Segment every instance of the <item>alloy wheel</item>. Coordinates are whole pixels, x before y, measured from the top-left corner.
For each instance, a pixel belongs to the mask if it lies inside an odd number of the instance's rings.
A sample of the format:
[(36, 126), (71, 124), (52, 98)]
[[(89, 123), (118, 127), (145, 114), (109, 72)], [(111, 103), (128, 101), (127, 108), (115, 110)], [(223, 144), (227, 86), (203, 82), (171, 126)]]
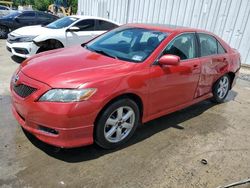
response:
[(228, 77), (224, 76), (224, 78), (223, 76), (219, 82), (218, 88), (217, 91), (218, 97), (221, 99), (225, 97), (228, 91), (229, 87), (229, 81)]
[(127, 106), (123, 106), (121, 107), (120, 107), (114, 111), (113, 111), (109, 117), (106, 121), (104, 128), (104, 135), (106, 140), (112, 143), (116, 143), (121, 141), (127, 137), (132, 129), (135, 123), (135, 113), (133, 109), (131, 107)]

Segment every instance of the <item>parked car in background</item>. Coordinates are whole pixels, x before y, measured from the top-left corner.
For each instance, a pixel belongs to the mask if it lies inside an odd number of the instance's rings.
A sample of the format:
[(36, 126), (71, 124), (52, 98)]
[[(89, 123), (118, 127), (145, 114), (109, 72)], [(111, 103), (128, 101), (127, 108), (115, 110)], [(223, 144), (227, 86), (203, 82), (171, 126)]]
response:
[(96, 143), (100, 146), (108, 149), (120, 146), (130, 139), (139, 124), (184, 108), (193, 104), (212, 97), (215, 102), (219, 103), (224, 102), (229, 91), (234, 85), (240, 69), (240, 54), (221, 39), (213, 34), (202, 30), (138, 24), (129, 24), (115, 29), (100, 36), (86, 44), (76, 46), (69, 48), (54, 50), (36, 55), (23, 62), (13, 76), (11, 84), (12, 108), (14, 116), (24, 129), (33, 134), (42, 141), (60, 147), (76, 147)]
[(46, 26), (36, 26), (24, 27), (16, 30), (12, 32), (8, 35), (7, 44), (6, 42), (7, 48), (13, 55), (18, 56), (23, 58), (27, 58), (37, 53), (43, 52), (49, 50), (71, 46), (76, 44), (80, 44), (85, 42), (107, 31), (115, 28), (119, 26), (119, 24), (115, 22), (103, 18), (88, 16), (67, 16), (69, 17), (64, 17), (53, 22)]
[(0, 10), (10, 10), (10, 8), (6, 6), (0, 5)]
[(7, 38), (8, 33), (12, 31), (21, 27), (33, 25), (46, 25), (58, 19), (58, 17), (44, 12), (36, 11), (16, 11), (7, 15), (0, 17), (0, 38)]
[(5, 15), (9, 14), (11, 10), (8, 6), (0, 5), (0, 17)]

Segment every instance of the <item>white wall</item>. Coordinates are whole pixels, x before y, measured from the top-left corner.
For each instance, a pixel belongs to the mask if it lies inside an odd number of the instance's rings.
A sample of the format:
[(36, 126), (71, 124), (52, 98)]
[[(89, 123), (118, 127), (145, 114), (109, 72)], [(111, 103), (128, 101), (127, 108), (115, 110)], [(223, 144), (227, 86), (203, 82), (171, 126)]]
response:
[(78, 13), (85, 15), (94, 15), (108, 18), (121, 23), (156, 23), (171, 24), (175, 25), (206, 29), (220, 36), (233, 47), (239, 50), (242, 56), (242, 63), (250, 65), (250, 0), (78, 0)]

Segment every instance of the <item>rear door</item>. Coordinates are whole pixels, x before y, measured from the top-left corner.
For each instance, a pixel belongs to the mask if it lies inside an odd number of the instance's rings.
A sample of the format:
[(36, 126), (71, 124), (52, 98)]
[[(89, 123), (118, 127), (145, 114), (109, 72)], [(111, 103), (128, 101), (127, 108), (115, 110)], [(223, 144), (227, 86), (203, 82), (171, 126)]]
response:
[(150, 104), (150, 115), (156, 114), (165, 111), (169, 109), (188, 102), (193, 100), (199, 79), (200, 71), (200, 61), (198, 57), (197, 39), (195, 33), (185, 33), (178, 36), (169, 43), (166, 48), (161, 55), (172, 54), (180, 57), (181, 61), (179, 65), (173, 66), (162, 66), (156, 65), (152, 66), (151, 71), (152, 78), (151, 79), (149, 88)]
[(228, 67), (229, 59), (229, 57), (226, 51), (217, 39), (211, 35), (204, 33), (197, 33), (200, 49), (201, 73), (199, 83), (197, 88), (196, 97), (198, 97), (208, 93), (211, 92), (212, 86), (215, 81), (221, 76), (225, 73)]

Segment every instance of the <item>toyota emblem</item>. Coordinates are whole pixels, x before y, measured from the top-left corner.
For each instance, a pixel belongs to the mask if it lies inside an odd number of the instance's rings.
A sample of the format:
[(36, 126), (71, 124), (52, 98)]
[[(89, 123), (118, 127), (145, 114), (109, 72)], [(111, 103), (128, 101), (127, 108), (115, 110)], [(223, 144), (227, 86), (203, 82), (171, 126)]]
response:
[(14, 84), (16, 84), (18, 82), (19, 78), (18, 74), (17, 76), (16, 74), (13, 80)]

